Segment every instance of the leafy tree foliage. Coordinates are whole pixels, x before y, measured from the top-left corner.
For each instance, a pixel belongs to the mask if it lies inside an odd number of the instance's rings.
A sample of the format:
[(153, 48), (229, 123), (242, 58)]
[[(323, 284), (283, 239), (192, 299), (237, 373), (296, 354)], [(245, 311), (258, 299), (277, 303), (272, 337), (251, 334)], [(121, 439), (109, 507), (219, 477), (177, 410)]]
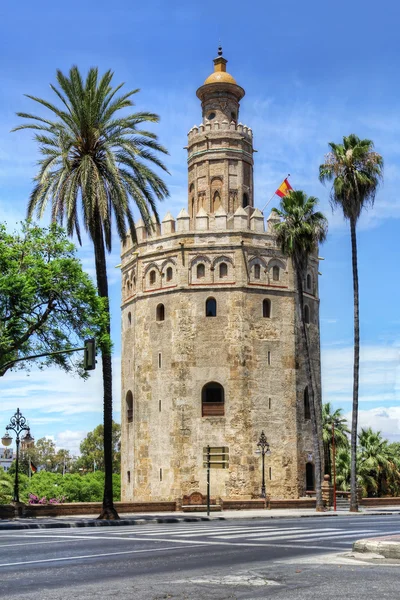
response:
[[(104, 428), (102, 424), (96, 427), (93, 431), (88, 433), (85, 439), (81, 442), (80, 447), (81, 455), (76, 462), (75, 469), (84, 469), (88, 471), (99, 470), (104, 471)], [(121, 458), (120, 447), (121, 425), (113, 421), (112, 428), (113, 467), (113, 473), (120, 473), (120, 464)]]
[[(19, 472), (29, 475), (29, 465), (30, 460), (38, 470), (44, 470), (53, 472), (64, 473), (70, 471), (73, 467), (74, 462), (68, 450), (64, 449), (56, 449), (56, 445), (51, 439), (43, 437), (38, 439), (33, 446), (20, 451)], [(15, 460), (8, 471), (15, 474)]]
[(332, 480), (332, 471), (331, 467), (332, 461), (332, 451), (333, 429), (334, 431), (334, 437), (336, 452), (343, 448), (348, 449), (349, 445), (349, 441), (347, 435), (350, 431), (347, 425), (347, 420), (342, 415), (343, 410), (339, 408), (333, 411), (331, 403), (323, 403), (322, 411), (323, 431), (324, 459), (325, 467), (325, 473), (330, 475)]
[[(45, 498), (47, 501), (54, 498), (66, 502), (101, 502), (103, 493), (104, 483), (104, 473), (99, 471), (94, 473), (78, 474), (66, 473), (64, 476), (60, 473), (54, 473), (46, 471), (41, 471), (29, 478), (23, 474), (20, 477), (20, 497), (23, 502), (28, 503), (30, 493), (41, 499)], [(13, 486), (14, 477), (0, 469), (0, 503), (5, 504), (10, 502), (12, 498)], [(119, 474), (113, 474), (114, 501), (120, 500), (120, 478)]]
[[(21, 117), (30, 121), (15, 129), (33, 129), (42, 156), (28, 208), (29, 216), (36, 211), (42, 216), (48, 202), (51, 203), (52, 218), (62, 223), (65, 217), (69, 236), (75, 233), (81, 242), (81, 222), (93, 243), (98, 293), (105, 299), (108, 310), (108, 283), (106, 265), (106, 251), (110, 252), (112, 244), (112, 223), (114, 220), (120, 240), (124, 242), (128, 232), (136, 239), (131, 203), (137, 206), (147, 229), (152, 229), (152, 215), (159, 223), (156, 202), (168, 196), (168, 190), (162, 179), (149, 167), (149, 163), (165, 171), (165, 167), (156, 153), (167, 153), (166, 149), (158, 143), (156, 135), (142, 128), (144, 122), (158, 122), (158, 116), (149, 112), (128, 113), (124, 110), (133, 106), (132, 96), (140, 90), (134, 90), (118, 95), (123, 84), (112, 87), (113, 73), (109, 70), (99, 79), (97, 68), (90, 68), (85, 82), (78, 68), (74, 65), (67, 76), (57, 70), (58, 88), (51, 84), (60, 106), (33, 96), (27, 96), (50, 112), (48, 119), (25, 113), (17, 113)], [(108, 312), (101, 343), (104, 399), (104, 440), (105, 482), (103, 508), (100, 518), (118, 518), (112, 500), (112, 376), (110, 337), (110, 318)]]
[[(95, 287), (76, 256), (75, 246), (67, 239), (65, 232), (56, 224), (43, 229), (26, 222), (19, 233), (8, 233), (5, 224), (0, 224), (0, 376), (14, 365), (1, 369), (2, 365), (24, 356), (62, 350), (76, 346), (82, 346), (84, 338), (88, 336), (98, 336), (104, 320), (104, 302), (98, 297)], [(82, 365), (82, 355), (62, 354), (41, 359), (40, 366), (56, 365), (68, 372), (74, 369), (82, 376), (87, 376)], [(15, 363), (16, 367), (29, 369), (29, 362)]]
[(7, 504), (11, 502), (13, 493), (13, 484), (10, 476), (6, 473), (4, 471), (2, 467), (0, 467), (0, 504)]

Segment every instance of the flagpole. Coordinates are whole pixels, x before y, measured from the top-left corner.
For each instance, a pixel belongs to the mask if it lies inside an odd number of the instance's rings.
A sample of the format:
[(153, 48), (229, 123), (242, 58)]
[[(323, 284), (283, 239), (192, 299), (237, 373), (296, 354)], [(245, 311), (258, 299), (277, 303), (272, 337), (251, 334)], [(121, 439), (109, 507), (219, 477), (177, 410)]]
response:
[[(276, 194), (276, 192), (274, 192), (274, 193), (265, 205), (261, 211), (262, 213), (268, 205), (273, 199)], [(283, 181), (289, 177), (290, 177), (290, 173), (289, 172), (285, 179)]]

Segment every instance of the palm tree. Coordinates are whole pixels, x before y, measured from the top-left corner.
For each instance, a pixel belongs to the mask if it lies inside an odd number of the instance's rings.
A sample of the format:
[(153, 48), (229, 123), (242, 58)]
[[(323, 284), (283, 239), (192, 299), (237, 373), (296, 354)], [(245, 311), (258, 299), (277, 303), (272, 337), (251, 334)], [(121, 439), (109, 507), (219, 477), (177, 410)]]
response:
[[(130, 202), (136, 205), (148, 230), (152, 227), (152, 214), (159, 223), (155, 200), (163, 200), (168, 194), (167, 187), (161, 178), (146, 165), (150, 162), (165, 171), (165, 167), (153, 151), (167, 154), (167, 150), (157, 142), (157, 135), (141, 128), (143, 123), (159, 121), (158, 116), (148, 111), (128, 114), (124, 110), (134, 105), (131, 97), (140, 90), (134, 90), (118, 95), (123, 84), (112, 87), (113, 72), (109, 70), (99, 79), (97, 68), (91, 68), (84, 82), (78, 67), (72, 66), (68, 76), (57, 70), (58, 87), (50, 86), (60, 102), (60, 107), (50, 102), (34, 96), (26, 96), (52, 113), (46, 118), (24, 113), (17, 113), (20, 118), (31, 120), (13, 129), (33, 129), (42, 156), (28, 207), (28, 218), (35, 212), (41, 217), (50, 201), (52, 220), (65, 221), (69, 236), (75, 233), (81, 244), (80, 212), (84, 228), (93, 244), (98, 292), (108, 308), (108, 284), (106, 266), (106, 251), (110, 252), (112, 247), (112, 223), (114, 219), (119, 238), (124, 241), (129, 230), (133, 240), (136, 239), (134, 221)], [(110, 330), (110, 318), (108, 310), (100, 343), (102, 358), (104, 405), (104, 436), (105, 482), (103, 508), (99, 518), (119, 518), (113, 504), (112, 481), (112, 376)]]
[(325, 240), (327, 232), (327, 220), (322, 213), (313, 211), (319, 201), (314, 197), (309, 197), (302, 191), (290, 191), (281, 201), (279, 210), (275, 208), (271, 209), (283, 220), (275, 225), (277, 239), (283, 253), (291, 258), (295, 274), (296, 281), (298, 314), (305, 356), (305, 365), (308, 384), (310, 409), (311, 409), (315, 461), (316, 505), (317, 511), (323, 510), (322, 489), (321, 490), (322, 476), (321, 451), (322, 435), (322, 428), (321, 405), (310, 352), (310, 346), (304, 312), (303, 283), (305, 279), (310, 255), (316, 252), (318, 245)]
[(350, 483), (351, 464), (349, 448), (343, 447), (338, 450), (336, 454), (336, 480), (337, 488), (343, 491), (348, 491)]
[(362, 429), (359, 435), (359, 480), (364, 494), (368, 496), (380, 496), (387, 491), (389, 481), (398, 479), (399, 474), (398, 467), (398, 461), (395, 460), (387, 440), (382, 438), (381, 432), (375, 432), (370, 428)]
[(331, 201), (333, 209), (338, 206), (342, 208), (345, 219), (349, 220), (351, 236), (354, 301), (354, 361), (353, 384), (353, 402), (351, 436), (351, 492), (350, 511), (358, 512), (357, 489), (357, 435), (358, 413), (359, 367), (360, 334), (359, 329), (359, 295), (356, 230), (356, 226), (363, 208), (369, 205), (373, 205), (378, 186), (383, 177), (383, 161), (382, 156), (375, 152), (373, 142), (367, 139), (360, 140), (355, 134), (343, 138), (343, 144), (329, 143), (331, 150), (325, 157), (325, 162), (319, 166), (319, 177), (322, 183), (334, 181), (331, 193)]
[(347, 424), (347, 420), (342, 415), (342, 409), (339, 408), (332, 412), (332, 406), (330, 402), (323, 403), (322, 410), (323, 441), (324, 451), (324, 462), (325, 466), (324, 470), (325, 474), (331, 475), (331, 456), (332, 434), (332, 424), (334, 424), (334, 435), (335, 445), (338, 450), (348, 446), (348, 439), (346, 434), (350, 433)]

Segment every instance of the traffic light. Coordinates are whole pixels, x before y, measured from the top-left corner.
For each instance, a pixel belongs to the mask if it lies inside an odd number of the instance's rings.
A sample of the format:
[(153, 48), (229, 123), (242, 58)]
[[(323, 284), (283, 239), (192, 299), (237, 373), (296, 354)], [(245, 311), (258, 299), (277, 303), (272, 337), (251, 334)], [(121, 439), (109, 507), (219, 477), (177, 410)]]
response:
[(96, 347), (94, 338), (91, 338), (84, 341), (84, 370), (94, 370), (96, 365)]

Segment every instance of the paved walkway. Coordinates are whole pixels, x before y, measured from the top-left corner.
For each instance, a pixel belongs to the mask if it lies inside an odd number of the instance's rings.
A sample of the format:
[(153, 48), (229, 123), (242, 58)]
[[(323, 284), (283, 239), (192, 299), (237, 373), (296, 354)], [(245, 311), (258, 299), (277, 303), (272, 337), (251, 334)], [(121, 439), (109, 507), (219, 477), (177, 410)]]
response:
[(326, 518), (349, 515), (361, 518), (366, 515), (400, 514), (400, 507), (388, 507), (384, 509), (363, 509), (358, 513), (351, 513), (344, 511), (328, 511), (320, 513), (312, 509), (300, 509), (294, 510), (290, 509), (252, 510), (230, 510), (212, 513), (209, 517), (204, 513), (185, 513), (181, 512), (163, 513), (142, 513), (122, 514), (120, 520), (110, 521), (99, 520), (93, 515), (85, 515), (66, 517), (44, 517), (28, 518), (0, 519), (0, 531), (10, 529), (37, 529), (79, 527), (92, 527), (138, 525), (161, 523), (176, 523), (215, 520), (244, 519), (265, 519), (298, 518), (302, 517), (309, 518)]
[(362, 554), (370, 557), (371, 558), (383, 558), (400, 560), (400, 535), (390, 535), (359, 540), (353, 543), (353, 552)]

